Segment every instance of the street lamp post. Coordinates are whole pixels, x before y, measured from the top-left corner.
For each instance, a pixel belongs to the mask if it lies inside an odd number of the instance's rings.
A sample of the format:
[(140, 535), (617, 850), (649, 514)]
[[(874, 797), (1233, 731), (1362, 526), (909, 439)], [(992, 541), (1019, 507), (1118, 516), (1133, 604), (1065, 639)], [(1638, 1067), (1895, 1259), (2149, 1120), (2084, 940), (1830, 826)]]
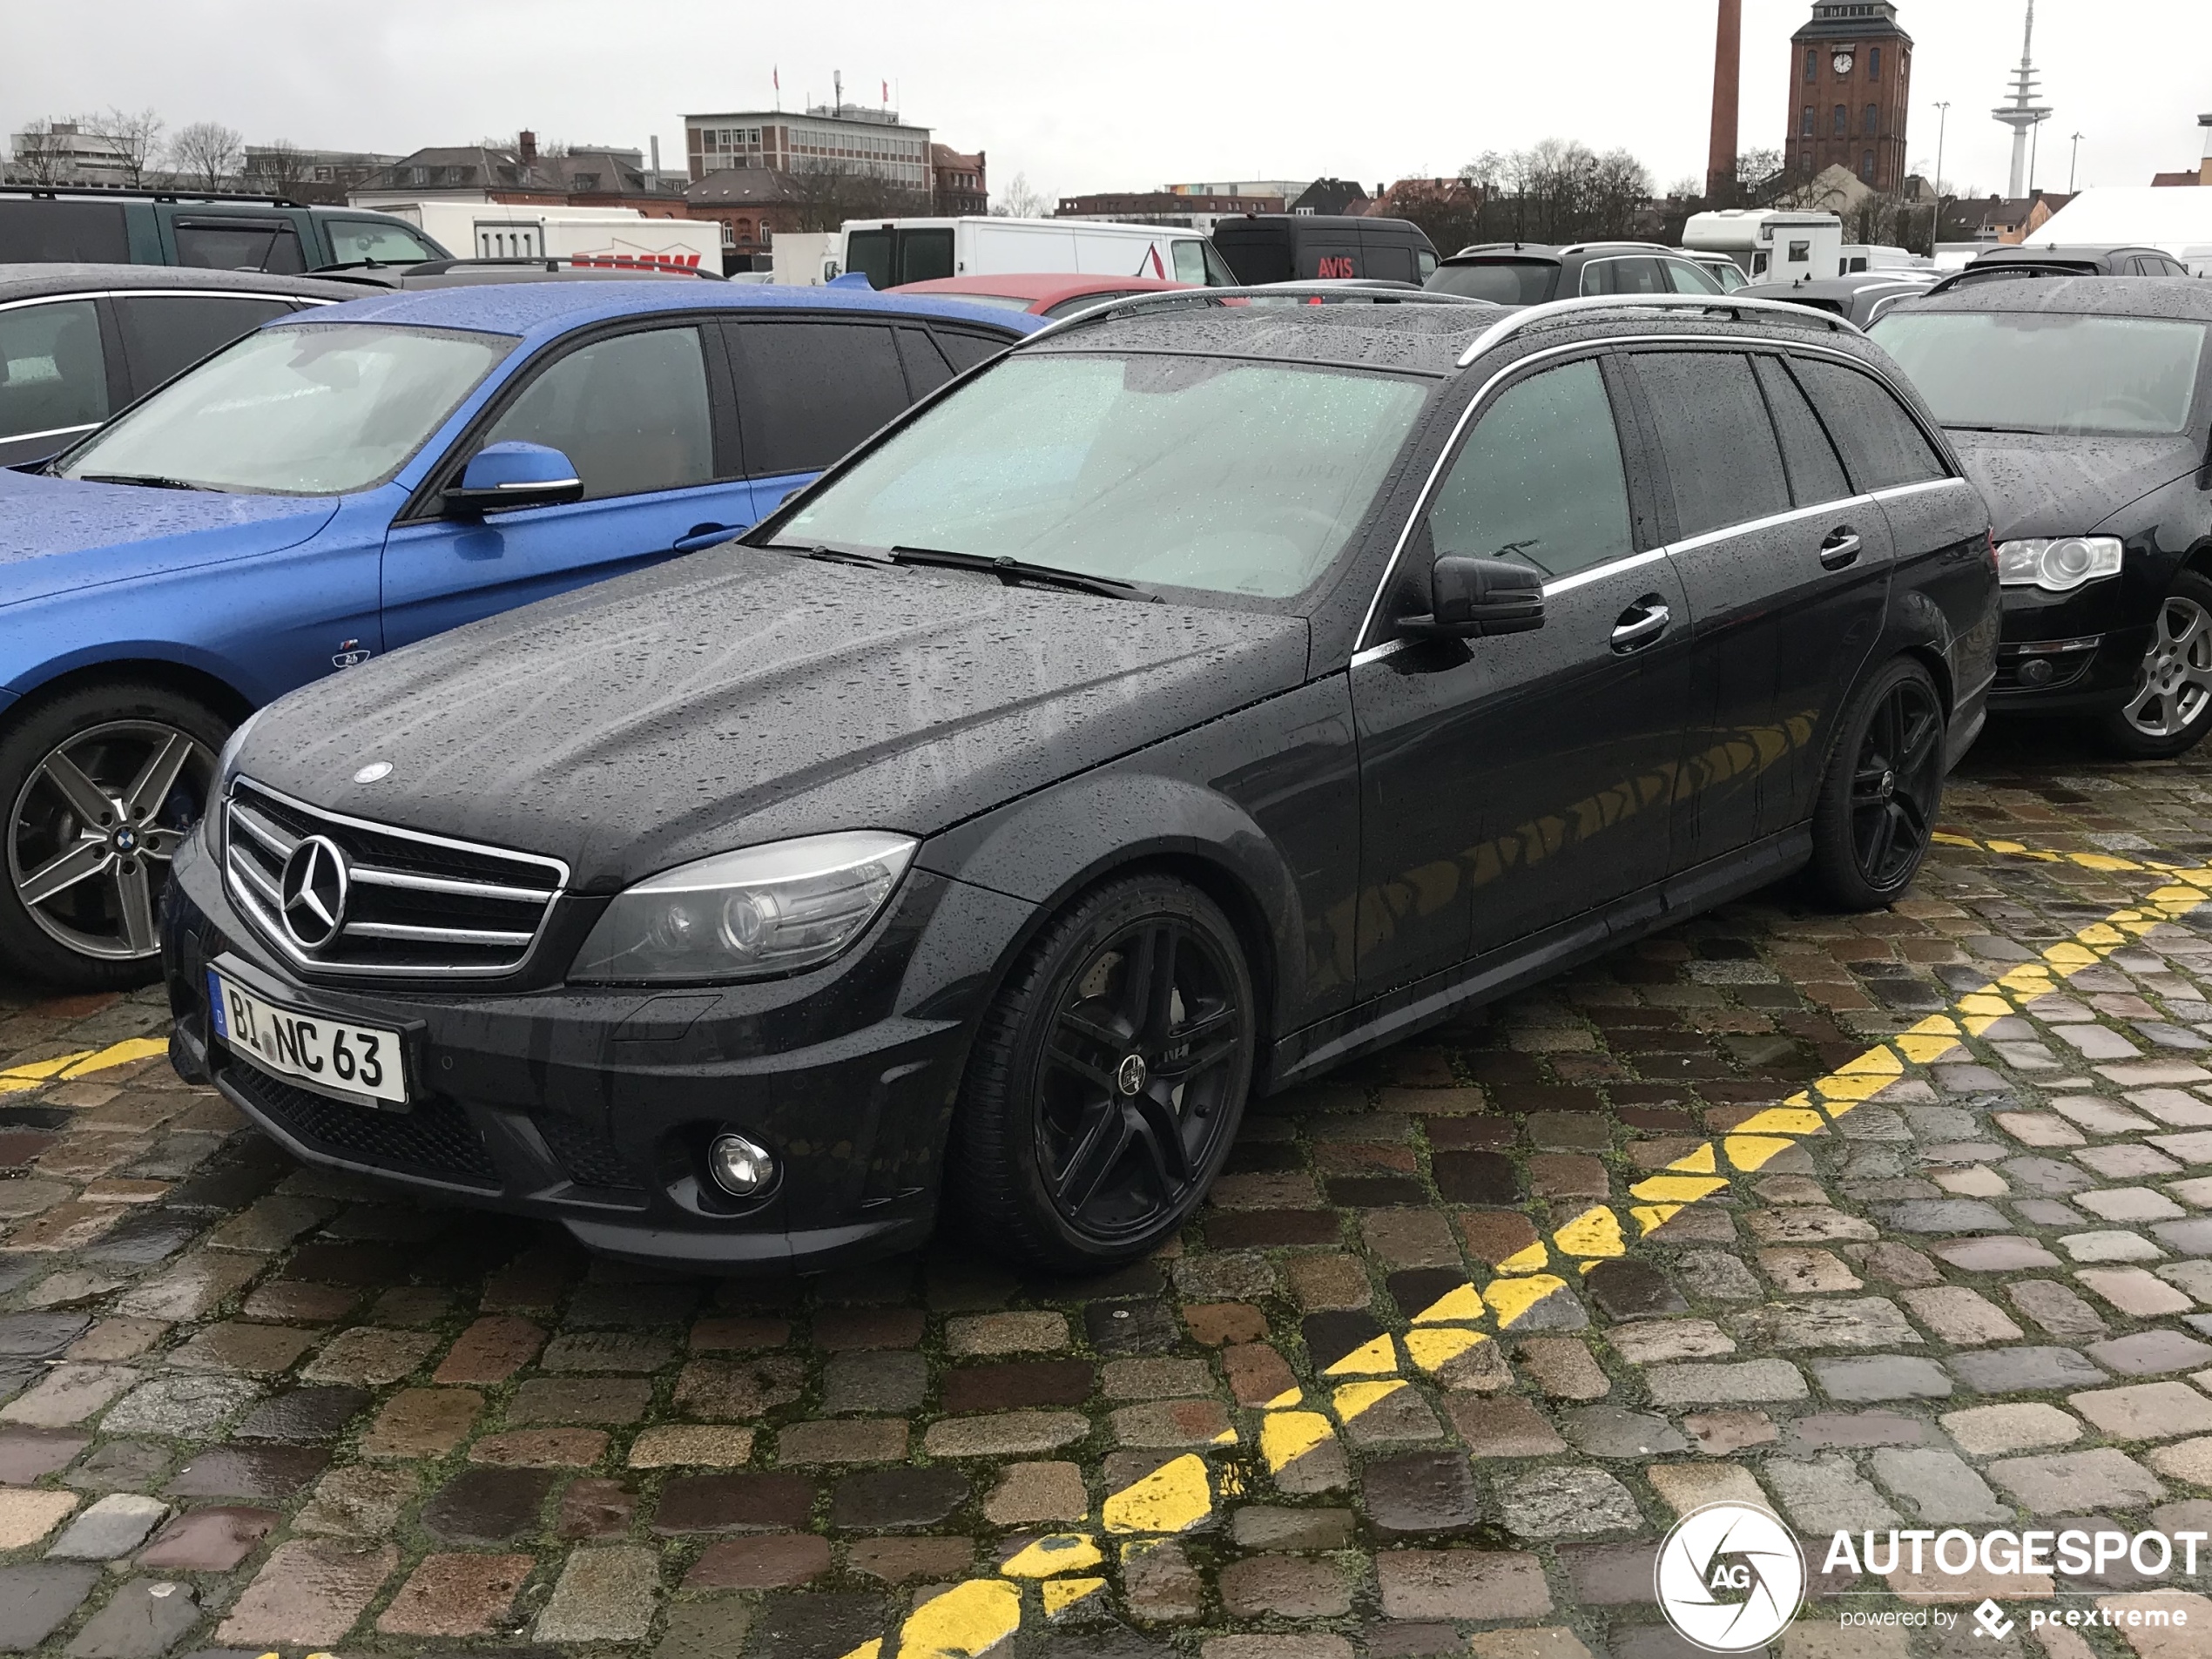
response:
[(1947, 135), (1947, 113), (1951, 105), (1949, 101), (1938, 101), (1934, 105), (1939, 111), (1939, 148), (1934, 180), (1935, 207), (1932, 222), (1930, 257), (1934, 258), (1940, 231), (1940, 217), (1943, 197), (1942, 177), (1946, 138)]
[(2072, 138), (2073, 152), (2069, 167), (2069, 179), (2068, 192), (2069, 195), (2075, 192), (2080, 145), (2085, 135), (2078, 131)]

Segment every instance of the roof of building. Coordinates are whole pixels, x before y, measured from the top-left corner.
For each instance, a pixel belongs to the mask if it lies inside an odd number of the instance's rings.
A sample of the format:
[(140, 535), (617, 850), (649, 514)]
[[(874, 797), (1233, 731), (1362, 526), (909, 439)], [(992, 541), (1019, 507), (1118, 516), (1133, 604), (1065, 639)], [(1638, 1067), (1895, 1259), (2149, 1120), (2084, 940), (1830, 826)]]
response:
[(377, 322), (413, 327), (442, 327), (548, 338), (593, 323), (645, 314), (715, 309), (837, 311), (900, 314), (985, 324), (1026, 333), (1035, 325), (1025, 315), (940, 299), (898, 297), (855, 287), (806, 287), (643, 280), (509, 284), (399, 292), (361, 300), (319, 314), (318, 320)]
[(1887, 0), (1817, 0), (1811, 17), (1792, 36), (1793, 41), (1853, 40), (1863, 38), (1895, 38), (1911, 45), (1912, 37), (1898, 21), (1897, 6)]
[(796, 179), (787, 172), (765, 168), (741, 167), (715, 171), (688, 185), (682, 192), (686, 201), (705, 206), (768, 206), (795, 200), (799, 193)]
[[(361, 187), (369, 190), (468, 187), (508, 191), (529, 190), (567, 193), (577, 191), (636, 192), (648, 188), (644, 171), (611, 151), (571, 148), (561, 153), (538, 152), (527, 159), (520, 151), (482, 145), (424, 147), (377, 171)], [(436, 169), (444, 178), (416, 180), (410, 174)]]
[(2203, 183), (2202, 172), (2201, 168), (2182, 172), (2159, 172), (2153, 177), (2152, 186), (2161, 188), (2201, 186)]

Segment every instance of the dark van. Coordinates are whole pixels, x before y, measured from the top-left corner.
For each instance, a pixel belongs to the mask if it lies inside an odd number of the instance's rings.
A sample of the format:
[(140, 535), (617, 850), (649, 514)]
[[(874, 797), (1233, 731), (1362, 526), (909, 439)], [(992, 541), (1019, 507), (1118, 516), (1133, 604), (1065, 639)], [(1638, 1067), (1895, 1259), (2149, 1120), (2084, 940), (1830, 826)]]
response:
[(1324, 215), (1245, 215), (1219, 222), (1212, 233), (1212, 243), (1243, 284), (1254, 285), (1285, 281), (1353, 278), (1425, 283), (1438, 265), (1437, 251), (1420, 228), (1408, 220)]
[(0, 189), (0, 264), (51, 263), (166, 266), (296, 274), (341, 265), (412, 263), (452, 257), (439, 243), (400, 218), (357, 208), (300, 205), (280, 197), (20, 186)]

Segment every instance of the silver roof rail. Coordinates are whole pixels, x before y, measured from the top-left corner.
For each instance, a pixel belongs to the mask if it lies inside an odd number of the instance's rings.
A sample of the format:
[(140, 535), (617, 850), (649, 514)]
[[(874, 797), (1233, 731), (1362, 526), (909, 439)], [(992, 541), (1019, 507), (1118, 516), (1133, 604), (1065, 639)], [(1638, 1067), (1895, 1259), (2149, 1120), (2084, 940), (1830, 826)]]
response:
[(1787, 317), (1800, 324), (1824, 324), (1831, 332), (1864, 337), (1858, 327), (1834, 314), (1800, 304), (1730, 295), (1652, 294), (1628, 296), (1584, 296), (1526, 307), (1501, 320), (1470, 345), (1458, 361), (1457, 367), (1465, 369), (1504, 341), (1534, 325), (1575, 314), (1607, 310), (1620, 311), (1656, 309), (1728, 312), (1758, 311)]
[[(1017, 343), (1017, 347), (1067, 330), (1072, 326), (1123, 317), (1143, 309), (1218, 305), (1227, 300), (1312, 300), (1325, 304), (1359, 303), (1501, 308), (1490, 301), (1427, 289), (1369, 287), (1339, 280), (1225, 287), (1199, 287), (1146, 292), (1109, 300), (1056, 320)], [(958, 300), (961, 294), (939, 294), (927, 297)]]

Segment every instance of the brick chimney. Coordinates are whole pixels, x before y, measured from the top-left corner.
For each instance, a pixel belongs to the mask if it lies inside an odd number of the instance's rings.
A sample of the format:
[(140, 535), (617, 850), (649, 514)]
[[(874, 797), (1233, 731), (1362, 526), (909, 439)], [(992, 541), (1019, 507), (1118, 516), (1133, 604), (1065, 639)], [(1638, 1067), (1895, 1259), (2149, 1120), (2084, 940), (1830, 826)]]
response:
[(1716, 202), (1732, 201), (1736, 185), (1740, 107), (1742, 0), (1719, 0), (1712, 112), (1710, 139), (1707, 199)]
[(517, 146), (521, 162), (526, 167), (535, 167), (538, 158), (536, 134), (533, 131), (524, 130), (518, 134)]
[(2204, 187), (2212, 187), (2212, 112), (2199, 117), (2200, 125), (2206, 130), (2206, 147), (2203, 159), (2201, 165), (2200, 181)]

